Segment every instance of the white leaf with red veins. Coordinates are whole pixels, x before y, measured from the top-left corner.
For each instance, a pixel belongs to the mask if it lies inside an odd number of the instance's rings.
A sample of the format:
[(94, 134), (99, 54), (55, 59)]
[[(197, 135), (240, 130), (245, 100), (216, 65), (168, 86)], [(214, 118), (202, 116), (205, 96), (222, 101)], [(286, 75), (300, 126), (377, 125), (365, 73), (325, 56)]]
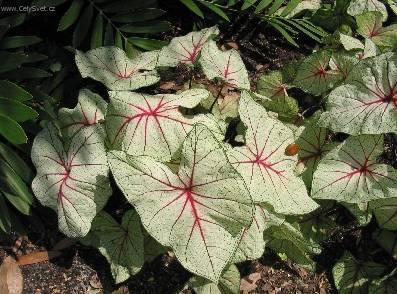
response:
[(238, 52), (234, 49), (223, 51), (219, 50), (215, 42), (210, 39), (203, 47), (201, 55), (199, 61), (207, 78), (211, 80), (217, 78), (237, 88), (249, 90), (250, 89), (250, 85), (248, 77), (248, 73), (244, 64)]
[(294, 169), (297, 162), (297, 155), (289, 156), (285, 154), (286, 147), (294, 142), (294, 136), (291, 130), (278, 120), (269, 117), (265, 109), (253, 100), (244, 92), (240, 100), (239, 111), (241, 120), (247, 128), (246, 135), (246, 145), (242, 147), (236, 147), (228, 151), (228, 157), (232, 164), (243, 177), (249, 189), (255, 203), (268, 203), (274, 207), (275, 212), (283, 214), (304, 214), (310, 212), (319, 206), (309, 197), (303, 180), (294, 174)]
[(83, 128), (89, 126), (97, 124), (101, 120), (103, 120), (105, 115), (107, 106), (107, 102), (102, 99), (99, 95), (94, 93), (87, 89), (82, 89), (79, 93), (78, 102), (75, 109), (61, 108), (59, 112), (58, 119), (62, 132), (69, 137), (73, 137), (77, 133)]
[(338, 87), (330, 93), (326, 107), (327, 111), (322, 114), (320, 118), (319, 124), (337, 132), (343, 132), (354, 135), (363, 134), (378, 134), (392, 132), (397, 132), (397, 54), (387, 53), (376, 57), (363, 61), (352, 70), (347, 81), (344, 85)]
[(109, 105), (106, 117), (106, 127), (108, 136), (114, 149), (125, 150), (128, 154), (135, 155), (148, 155), (163, 161), (170, 161), (180, 148), (187, 134), (192, 128), (197, 121), (205, 121), (205, 116), (201, 115), (197, 116), (186, 116), (181, 113), (180, 108), (192, 108), (199, 104), (202, 99), (208, 97), (209, 93), (203, 89), (193, 89), (177, 94), (148, 95), (138, 93), (119, 91), (121, 92), (110, 92), (110, 97), (111, 101)]
[(221, 145), (208, 128), (198, 123), (190, 132), (183, 144), (181, 164), (177, 174), (173, 173), (167, 166), (147, 156), (129, 156), (123, 151), (111, 151), (108, 155), (111, 169), (117, 183), (130, 203), (134, 206), (140, 216), (145, 229), (164, 246), (168, 246), (172, 248), (177, 258), (185, 268), (194, 273), (217, 283), (222, 272), (229, 262), (238, 244), (243, 228), (251, 224), (253, 216), (253, 206), (251, 198), (242, 178), (235, 170), (229, 162)]
[(84, 128), (74, 136), (66, 149), (55, 127), (50, 124), (35, 137), (32, 149), (32, 160), (37, 170), (37, 174), (32, 184), (32, 188), (35, 195), (42, 204), (49, 207), (58, 213), (59, 230), (69, 237), (83, 237), (89, 232), (92, 220), (98, 212), (104, 207), (111, 192), (108, 177), (109, 170), (105, 151), (103, 130), (97, 125)]
[(158, 82), (160, 79), (155, 69), (158, 57), (158, 51), (154, 51), (142, 53), (133, 59), (128, 58), (125, 52), (121, 49), (117, 47), (100, 47), (84, 53), (80, 51), (76, 52), (75, 60), (78, 68), (83, 78), (89, 77), (102, 83), (110, 90), (133, 90), (152, 85)]
[(303, 90), (314, 95), (320, 95), (326, 92), (334, 87), (337, 83), (343, 79), (343, 75), (337, 70), (330, 68), (329, 64), (331, 57), (331, 52), (327, 51), (321, 51), (316, 53), (315, 53), (304, 59), (302, 63), (300, 64), (294, 81), (294, 85)]
[(362, 14), (366, 12), (372, 12), (370, 11), (380, 12), (382, 15), (382, 21), (386, 21), (388, 17), (388, 13), (386, 7), (383, 3), (378, 0), (352, 0), (349, 5), (347, 9), (347, 13), (353, 16), (361, 15)]
[(184, 36), (173, 38), (168, 46), (163, 47), (159, 55), (158, 66), (170, 67), (174, 67), (181, 63), (193, 66), (200, 54), (201, 49), (208, 39), (219, 34), (219, 29), (215, 26), (213, 27), (207, 28), (197, 32), (192, 32)]
[(394, 197), (397, 192), (397, 171), (390, 166), (377, 163), (377, 157), (383, 153), (383, 135), (362, 135), (355, 137), (351, 137), (329, 152), (320, 162), (313, 176), (312, 191), (312, 197), (319, 199), (331, 199), (351, 203), (360, 203), (378, 199)]

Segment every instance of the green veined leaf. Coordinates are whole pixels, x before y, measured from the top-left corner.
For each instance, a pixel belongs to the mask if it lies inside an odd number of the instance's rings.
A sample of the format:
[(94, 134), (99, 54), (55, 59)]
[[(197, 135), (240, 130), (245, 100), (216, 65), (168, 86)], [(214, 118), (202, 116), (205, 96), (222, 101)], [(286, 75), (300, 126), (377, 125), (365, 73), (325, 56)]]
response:
[(369, 293), (368, 290), (369, 282), (371, 279), (379, 277), (383, 273), (385, 269), (383, 265), (373, 262), (365, 262), (357, 261), (349, 252), (345, 252), (343, 256), (336, 264), (333, 268), (332, 271), (338, 293), (343, 294), (350, 294)]
[(393, 197), (397, 192), (397, 171), (388, 165), (377, 163), (377, 158), (383, 151), (383, 135), (361, 135), (354, 137), (350, 137), (338, 146), (331, 150), (320, 162), (313, 176), (312, 193), (312, 197), (318, 199), (331, 199), (351, 203), (360, 203), (378, 199)]
[(391, 257), (395, 260), (397, 259), (397, 233), (395, 232), (384, 230), (377, 230), (373, 233), (373, 237), (378, 244), (388, 253), (389, 253)]
[(274, 0), (261, 0), (257, 6), (255, 10), (255, 13), (258, 13), (262, 11), (268, 7), (273, 1)]
[(125, 50), (127, 57), (131, 58), (132, 59), (136, 58), (140, 55), (141, 51), (140, 51), (132, 45), (134, 44), (128, 40), (126, 40), (125, 43)]
[[(120, 31), (118, 30), (116, 30), (116, 32), (114, 40), (114, 45), (119, 48), (122, 49), (123, 49), (123, 36), (122, 36)], [(127, 55), (128, 57), (128, 54)]]
[(133, 275), (139, 272), (144, 262), (144, 238), (139, 217), (139, 216), (134, 210), (128, 210), (123, 216), (121, 225), (116, 222), (110, 215), (102, 211), (94, 219), (92, 225), (92, 231), (97, 237), (99, 241), (99, 250), (106, 258), (110, 264), (112, 273), (116, 284), (123, 282), (129, 278), (130, 274)]
[(211, 38), (219, 34), (219, 29), (215, 26), (213, 27), (207, 28), (197, 32), (191, 32), (184, 36), (173, 38), (168, 46), (163, 48), (160, 52), (157, 66), (161, 67), (174, 67), (181, 63), (193, 66), (197, 60), (199, 56), (204, 44)]
[(228, 155), (229, 159), (238, 172), (242, 175), (249, 189), (255, 203), (267, 203), (273, 206), (276, 213), (285, 214), (302, 214), (310, 212), (319, 206), (309, 197), (304, 183), (302, 179), (297, 177), (293, 171), (297, 161), (297, 155), (291, 156), (285, 154), (286, 147), (295, 141), (293, 132), (279, 121), (270, 117), (263, 108), (244, 92), (240, 98), (239, 111), (241, 120), (247, 128), (245, 137), (246, 141), (246, 146), (240, 147), (236, 147), (228, 151)]
[(256, 3), (259, 0), (245, 0), (241, 8), (241, 10), (245, 10), (247, 9)]
[(93, 25), (93, 30), (91, 36), (91, 43), (90, 48), (93, 49), (102, 46), (103, 42), (103, 18), (101, 14), (99, 13), (97, 16)]
[(370, 206), (373, 211), (376, 218), (378, 224), (382, 229), (391, 230), (397, 230), (397, 198), (388, 198), (386, 199), (382, 199), (370, 202)]
[(0, 97), (0, 115), (5, 116), (7, 116), (14, 120), (18, 122), (23, 122), (28, 120), (37, 118), (38, 114), (37, 112), (30, 107), (25, 105), (22, 103), (18, 101)]
[[(8, 193), (4, 191), (2, 191), (3, 194), (10, 204), (15, 208), (21, 213), (28, 216), (31, 215), (31, 204), (24, 201), (25, 200), (18, 195)], [(2, 184), (1, 183), (1, 178), (0, 181), (0, 188)]]
[[(109, 20), (108, 22), (105, 29), (104, 40), (104, 46), (113, 46), (114, 44), (114, 35), (112, 23)], [(116, 32), (120, 34), (120, 32), (118, 31)], [(121, 47), (118, 48), (122, 49)]]
[(268, 15), (272, 15), (283, 5), (284, 1), (285, 0), (274, 0), (273, 4), (272, 5), (269, 9), (266, 14)]
[(32, 95), (19, 86), (9, 81), (3, 80), (1, 81), (0, 82), (0, 96), (3, 97), (23, 102), (26, 101), (30, 100), (34, 97)]
[(154, 84), (159, 81), (159, 77), (155, 69), (158, 55), (157, 51), (142, 53), (134, 59), (129, 59), (124, 51), (117, 47), (101, 47), (99, 48), (93, 49), (85, 53), (77, 50), (75, 58), (77, 66), (83, 78), (89, 77), (101, 82), (107, 87), (112, 90), (133, 90)]
[(166, 41), (152, 39), (146, 38), (135, 37), (131, 37), (127, 39), (135, 46), (143, 49), (149, 51), (161, 49), (165, 46), (168, 45), (168, 42)]
[(296, 28), (314, 40), (319, 43), (322, 43), (322, 41), (320, 37), (316, 34), (317, 32), (315, 29), (313, 34), (312, 30), (313, 32), (313, 28), (312, 28), (306, 24), (301, 25), (297, 20), (292, 19), (292, 20), (287, 19), (283, 20), (290, 25)]
[(0, 43), (0, 48), (3, 49), (12, 49), (17, 48), (24, 47), (38, 43), (42, 41), (39, 37), (35, 36), (11, 36), (13, 37), (8, 37), (1, 40)]
[(204, 15), (200, 8), (197, 5), (194, 1), (195, 0), (178, 0), (183, 4), (190, 10), (203, 19), (204, 19)]
[(74, 47), (76, 48), (81, 45), (81, 44), (86, 37), (91, 25), (92, 20), (93, 16), (93, 7), (90, 3), (84, 10), (82, 14), (77, 23), (73, 33), (73, 38), (72, 42)]
[(284, 17), (291, 13), (298, 5), (301, 1), (302, 0), (289, 0), (288, 3), (282, 11), (281, 16)]
[(166, 12), (166, 11), (156, 8), (147, 8), (135, 12), (119, 14), (112, 17), (112, 21), (117, 22), (126, 23), (143, 22), (155, 19), (160, 17), (167, 13)]
[(383, 277), (372, 281), (369, 287), (369, 292), (367, 293), (375, 294), (396, 293), (397, 291), (397, 279), (396, 275), (397, 269), (394, 269), (390, 274), (386, 275)]
[(67, 29), (75, 23), (82, 9), (84, 2), (83, 0), (74, 0), (68, 9), (65, 13), (60, 20), (57, 31), (63, 31)]
[(342, 132), (355, 135), (362, 134), (376, 134), (392, 132), (397, 132), (397, 98), (396, 94), (397, 86), (397, 54), (388, 53), (372, 58), (366, 59), (353, 68), (345, 84), (334, 89), (329, 95), (326, 107), (327, 111), (321, 115), (319, 123), (321, 126), (328, 127), (333, 131)]
[(0, 134), (10, 142), (13, 144), (17, 145), (19, 144), (23, 144), (27, 142), (27, 137), (23, 129), (18, 123), (7, 116), (0, 115)]
[(83, 237), (88, 233), (91, 227), (91, 222), (96, 215), (105, 205), (112, 192), (110, 186), (108, 176), (109, 168), (107, 162), (104, 140), (105, 136), (103, 130), (97, 125), (84, 128), (74, 136), (66, 147), (63, 143), (56, 128), (52, 124), (48, 124), (36, 137), (34, 141), (31, 154), (33, 163), (38, 173), (32, 183), (32, 190), (39, 201), (45, 206), (49, 207), (58, 213), (58, 223), (60, 231), (70, 237)]
[(341, 204), (346, 208), (347, 208), (357, 221), (360, 226), (365, 226), (369, 224), (372, 219), (372, 213), (369, 206), (369, 202), (357, 203), (346, 203), (342, 202)]
[(224, 52), (218, 49), (215, 41), (210, 40), (204, 44), (199, 61), (202, 67), (203, 71), (207, 78), (211, 80), (216, 78), (222, 80), (227, 83), (237, 88), (250, 90), (250, 84), (248, 78), (248, 73), (242, 60), (238, 52), (234, 49), (229, 50)]
[(200, 3), (205, 6), (213, 12), (218, 15), (224, 19), (229, 22), (230, 20), (229, 18), (223, 10), (212, 3), (211, 2), (207, 2), (202, 0), (198, 0), (199, 2)]
[(171, 28), (170, 23), (167, 21), (150, 21), (152, 22), (147, 21), (149, 22), (145, 22), (142, 24), (128, 24), (121, 27), (120, 28), (121, 31), (129, 33), (142, 34), (151, 33), (149, 34), (154, 34), (162, 32), (166, 32), (170, 30)]

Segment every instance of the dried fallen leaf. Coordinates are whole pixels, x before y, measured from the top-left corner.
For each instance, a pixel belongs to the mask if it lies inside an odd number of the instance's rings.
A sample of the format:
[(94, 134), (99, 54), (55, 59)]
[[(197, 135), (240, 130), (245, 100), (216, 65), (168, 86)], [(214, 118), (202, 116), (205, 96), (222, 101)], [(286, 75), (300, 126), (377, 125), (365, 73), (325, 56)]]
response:
[(240, 288), (240, 292), (243, 294), (247, 294), (251, 291), (256, 290), (257, 287), (256, 282), (261, 278), (261, 274), (259, 273), (253, 273), (248, 276), (249, 277), (244, 277), (241, 281)]
[(19, 266), (11, 256), (7, 256), (3, 262), (0, 267), (0, 294), (18, 294), (22, 293), (23, 289), (23, 278), (21, 270)]
[(21, 265), (26, 265), (38, 263), (48, 261), (61, 255), (62, 253), (59, 251), (41, 251), (39, 252), (35, 252), (25, 255), (19, 256), (18, 259), (18, 264)]

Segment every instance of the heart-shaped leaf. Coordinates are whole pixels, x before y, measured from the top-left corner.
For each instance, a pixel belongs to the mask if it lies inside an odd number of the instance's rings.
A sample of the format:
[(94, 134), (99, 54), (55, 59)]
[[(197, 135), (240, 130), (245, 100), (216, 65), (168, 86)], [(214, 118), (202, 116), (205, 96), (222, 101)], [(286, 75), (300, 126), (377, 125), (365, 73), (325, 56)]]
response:
[(312, 197), (319, 199), (330, 199), (350, 203), (359, 203), (384, 198), (393, 197), (397, 192), (397, 171), (390, 166), (377, 163), (377, 158), (383, 151), (383, 136), (379, 135), (363, 135), (355, 137), (351, 137), (329, 152), (320, 162), (317, 169), (314, 173), (312, 187)]
[(369, 281), (373, 278), (379, 277), (385, 269), (383, 265), (373, 262), (361, 262), (356, 260), (349, 252), (345, 252), (343, 256), (336, 264), (333, 268), (332, 271), (338, 293), (344, 294), (359, 293), (370, 293), (368, 291)]
[(388, 198), (386, 199), (382, 199), (370, 202), (370, 206), (373, 211), (377, 221), (380, 227), (387, 230), (397, 230), (397, 198)]
[(201, 89), (192, 89), (178, 94), (149, 95), (130, 92), (110, 92), (111, 104), (110, 102), (106, 118), (106, 127), (109, 138), (114, 149), (124, 149), (128, 154), (135, 155), (148, 155), (163, 161), (170, 161), (180, 147), (187, 134), (196, 122), (205, 120), (205, 116), (201, 115), (193, 117), (183, 115), (179, 108), (192, 108), (199, 104), (201, 100), (209, 95), (208, 91)]
[(159, 81), (159, 77), (155, 69), (158, 56), (158, 51), (154, 51), (142, 53), (133, 59), (128, 58), (125, 52), (121, 49), (117, 47), (101, 47), (89, 51), (85, 53), (78, 51), (76, 53), (75, 60), (78, 68), (83, 78), (89, 77), (102, 83), (110, 90), (133, 90), (151, 85), (156, 83)]
[(388, 253), (389, 253), (392, 258), (396, 260), (397, 258), (397, 233), (395, 232), (390, 231), (386, 230), (377, 230), (373, 233), (373, 237), (376, 242)]
[(320, 95), (326, 92), (334, 87), (343, 77), (338, 70), (330, 68), (329, 64), (331, 57), (331, 52), (327, 51), (321, 51), (311, 55), (303, 60), (303, 61), (299, 66), (295, 79), (293, 83), (294, 85), (303, 90), (314, 95)]
[(92, 220), (98, 212), (104, 207), (111, 192), (108, 177), (108, 168), (105, 148), (103, 131), (96, 125), (82, 129), (69, 143), (64, 144), (54, 125), (50, 124), (38, 134), (34, 141), (32, 149), (32, 160), (37, 170), (37, 174), (32, 184), (32, 188), (36, 196), (42, 204), (58, 212), (58, 219), (60, 231), (70, 237), (83, 237), (89, 232)]
[(266, 110), (253, 100), (247, 93), (243, 93), (240, 102), (239, 109), (240, 117), (247, 128), (246, 135), (246, 145), (242, 147), (237, 147), (228, 151), (228, 157), (237, 170), (243, 177), (248, 187), (255, 203), (268, 203), (274, 207), (275, 212), (283, 214), (304, 214), (316, 209), (318, 205), (309, 197), (303, 180), (297, 177), (293, 172), (297, 161), (297, 156), (289, 156), (285, 154), (286, 147), (290, 144), (294, 143), (294, 137), (293, 132), (279, 121), (268, 116)]
[(184, 267), (194, 273), (217, 283), (222, 272), (232, 256), (239, 241), (243, 228), (250, 225), (253, 217), (253, 208), (252, 201), (243, 180), (230, 164), (221, 145), (207, 127), (198, 124), (191, 131), (183, 144), (182, 157), (179, 171), (176, 175), (166, 166), (150, 157), (142, 156), (133, 157), (119, 151), (112, 151), (109, 155), (110, 166), (116, 181), (130, 203), (132, 203), (141, 217), (142, 222), (147, 231), (163, 245), (171, 247), (178, 259)]
[(378, 0), (352, 0), (350, 3), (349, 7), (347, 9), (347, 13), (353, 16), (356, 16), (362, 14), (366, 12), (375, 11), (380, 12), (382, 15), (382, 20), (384, 21), (387, 19), (388, 15), (387, 10), (384, 4)]
[(248, 73), (242, 60), (238, 52), (234, 49), (229, 50), (224, 52), (218, 49), (217, 45), (214, 41), (210, 40), (203, 46), (199, 61), (207, 78), (211, 80), (216, 78), (237, 88), (249, 90), (250, 88), (250, 84), (248, 78)]
[(94, 93), (87, 89), (83, 89), (79, 91), (78, 103), (74, 109), (61, 108), (59, 112), (59, 121), (62, 131), (69, 137), (73, 137), (77, 133), (83, 128), (89, 126), (97, 124), (100, 120), (104, 119), (104, 116), (106, 112), (107, 104), (100, 96)]
[(348, 133), (353, 135), (362, 134), (378, 134), (392, 132), (397, 132), (397, 54), (387, 53), (380, 56), (362, 61), (350, 74), (347, 84), (338, 87), (331, 92), (328, 98), (327, 107), (327, 112), (322, 114), (319, 123), (320, 125), (328, 127), (335, 131)]
[(139, 217), (134, 210), (128, 210), (123, 216), (121, 225), (116, 222), (110, 215), (105, 212), (100, 212), (93, 221), (92, 226), (92, 231), (97, 237), (99, 241), (98, 247), (100, 252), (106, 257), (111, 266), (111, 271), (116, 283), (120, 283), (128, 279), (130, 274), (135, 274), (139, 272), (144, 262), (144, 238)]
[(203, 46), (207, 41), (211, 37), (219, 34), (219, 29), (215, 26), (213, 27), (207, 28), (197, 32), (192, 32), (184, 36), (173, 38), (168, 46), (163, 47), (159, 55), (158, 66), (174, 67), (181, 63), (193, 66), (200, 54), (200, 52)]

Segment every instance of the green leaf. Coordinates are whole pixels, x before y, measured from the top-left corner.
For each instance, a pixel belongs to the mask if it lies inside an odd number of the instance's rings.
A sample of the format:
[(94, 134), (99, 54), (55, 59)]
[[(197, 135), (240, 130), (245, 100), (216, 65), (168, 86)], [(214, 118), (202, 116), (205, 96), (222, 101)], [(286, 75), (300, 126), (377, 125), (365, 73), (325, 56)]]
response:
[(107, 103), (98, 95), (94, 93), (87, 89), (83, 89), (79, 91), (78, 102), (75, 108), (71, 109), (65, 108), (61, 108), (59, 111), (59, 124), (63, 133), (68, 137), (72, 138), (80, 131), (84, 128), (97, 124), (103, 119), (106, 112), (107, 107)]
[(167, 166), (147, 156), (129, 156), (125, 153), (113, 151), (109, 153), (109, 160), (112, 172), (118, 185), (126, 196), (129, 202), (133, 204), (140, 216), (144, 227), (151, 235), (163, 245), (171, 247), (176, 257), (186, 269), (205, 278), (217, 283), (223, 270), (227, 265), (240, 239), (243, 228), (251, 224), (253, 216), (253, 208), (252, 201), (241, 177), (230, 164), (221, 145), (208, 128), (199, 124), (190, 131), (182, 147), (182, 155), (180, 167), (177, 176)]
[(386, 275), (383, 277), (372, 281), (369, 287), (369, 291), (368, 293), (374, 294), (395, 293), (397, 292), (397, 280), (396, 273), (397, 269), (394, 269), (390, 274)]
[(395, 0), (387, 0), (387, 2), (394, 14), (397, 15), (397, 1)]
[(375, 240), (386, 252), (390, 254), (393, 259), (396, 260), (397, 258), (397, 233), (395, 232), (384, 230), (377, 230), (373, 233), (373, 237)]
[(103, 18), (101, 14), (98, 14), (95, 20), (91, 37), (91, 46), (90, 44), (91, 49), (94, 49), (98, 47), (102, 46), (103, 42)]
[(397, 230), (397, 198), (389, 198), (387, 199), (382, 199), (370, 202), (370, 206), (373, 211), (376, 218), (378, 224), (380, 228), (388, 230)]
[(77, 66), (83, 78), (89, 77), (102, 83), (111, 90), (133, 90), (151, 85), (157, 83), (159, 80), (159, 76), (155, 70), (158, 54), (159, 53), (155, 51), (143, 53), (133, 59), (129, 59), (123, 50), (117, 47), (102, 47), (85, 52), (77, 51), (75, 58)]
[(27, 163), (12, 149), (5, 144), (1, 142), (0, 143), (0, 158), (3, 158), (12, 168), (16, 173), (18, 175), (22, 178), (22, 180), (28, 183), (32, 180), (33, 176), (31, 169)]
[(27, 60), (28, 55), (25, 54), (21, 52), (16, 53), (4, 51), (0, 51), (0, 60), (2, 60), (2, 62), (0, 65), (0, 73), (3, 73), (17, 68)]
[(57, 31), (63, 31), (67, 29), (75, 23), (81, 11), (84, 4), (84, 0), (74, 0), (68, 9), (65, 13), (60, 20)]
[(332, 130), (338, 132), (343, 132), (354, 135), (363, 134), (378, 134), (392, 132), (397, 132), (397, 54), (388, 53), (376, 57), (367, 59), (361, 62), (352, 70), (345, 84), (334, 89), (329, 95), (326, 107), (327, 111), (322, 114), (319, 123), (321, 126), (328, 127)]
[(19, 86), (9, 81), (3, 80), (1, 81), (0, 82), (0, 96), (3, 97), (23, 102), (26, 101), (30, 100), (34, 97), (32, 95)]
[(382, 20), (386, 22), (388, 15), (386, 7), (383, 3), (377, 0), (352, 0), (350, 3), (349, 7), (347, 9), (347, 13), (352, 16), (356, 16), (361, 14), (365, 12), (374, 11), (380, 12), (382, 15)]
[(262, 11), (268, 7), (273, 1), (274, 0), (261, 0), (257, 6), (255, 10), (255, 13), (258, 13)]
[(194, 1), (195, 0), (178, 0), (183, 4), (190, 10), (203, 19), (204, 19), (204, 15), (200, 8), (197, 5)]
[(38, 113), (30, 107), (25, 105), (19, 101), (2, 98), (0, 96), (0, 115), (5, 116), (7, 116), (14, 120), (18, 122), (23, 122), (29, 120), (34, 119), (38, 117)]
[(170, 67), (174, 67), (181, 63), (186, 64), (191, 66), (195, 63), (199, 56), (204, 44), (210, 39), (214, 36), (219, 35), (219, 29), (215, 26), (213, 27), (207, 28), (197, 32), (192, 32), (184, 36), (178, 37), (173, 38), (168, 46), (165, 47), (161, 50), (159, 55), (158, 66)]
[(291, 130), (278, 120), (271, 118), (261, 106), (252, 100), (245, 91), (240, 100), (239, 111), (241, 120), (247, 128), (245, 137), (246, 146), (240, 147), (236, 147), (228, 151), (228, 155), (229, 159), (238, 172), (242, 175), (249, 189), (255, 203), (267, 203), (273, 206), (276, 213), (285, 214), (302, 214), (310, 212), (319, 207), (308, 195), (304, 182), (293, 173), (297, 160), (297, 155), (290, 156), (285, 153), (286, 147), (290, 144), (294, 143), (294, 135)]
[(202, 0), (198, 0), (199, 2), (200, 3), (205, 6), (213, 12), (222, 18), (229, 22), (230, 20), (226, 13), (220, 8), (213, 4), (214, 3), (204, 1)]
[(284, 1), (285, 0), (274, 0), (273, 4), (272, 5), (269, 9), (266, 14), (268, 15), (272, 15), (275, 14), (278, 9), (283, 5)]
[(109, 92), (111, 103), (110, 101), (106, 117), (106, 127), (108, 135), (112, 148), (125, 150), (129, 155), (146, 155), (151, 156), (165, 162), (171, 160), (177, 153), (188, 132), (192, 129), (194, 123), (204, 117), (203, 115), (192, 118), (182, 114), (179, 108), (192, 108), (199, 104), (202, 99), (208, 97), (209, 93), (203, 89), (191, 89), (176, 95), (172, 94), (151, 95), (129, 92)]
[(201, 277), (195, 276), (189, 280), (188, 285), (194, 290), (196, 294), (223, 294), (240, 293), (240, 279), (241, 279), (239, 271), (237, 267), (232, 264), (225, 269), (220, 278), (218, 284), (209, 281)]
[(11, 143), (17, 145), (19, 144), (23, 144), (27, 142), (27, 137), (23, 129), (18, 123), (7, 116), (0, 115), (0, 135), (1, 135)]
[(120, 28), (121, 31), (129, 33), (140, 34), (153, 34), (170, 31), (171, 27), (169, 21), (162, 21), (156, 20), (154, 21), (149, 22), (145, 22), (142, 24), (128, 24), (121, 27)]
[(365, 226), (369, 224), (372, 218), (372, 213), (370, 209), (369, 208), (369, 204), (368, 202), (364, 202), (362, 203), (342, 203), (342, 205), (348, 209), (350, 213), (354, 216), (360, 226)]
[(368, 291), (369, 281), (374, 278), (379, 277), (383, 273), (385, 269), (383, 265), (373, 262), (365, 262), (357, 261), (349, 252), (345, 252), (343, 256), (335, 265), (332, 270), (336, 288), (340, 294), (352, 294), (369, 293)]
[(228, 84), (240, 89), (250, 90), (250, 84), (248, 78), (248, 73), (242, 60), (238, 52), (234, 49), (222, 52), (224, 51), (219, 50), (215, 42), (210, 40), (204, 44), (199, 61), (204, 73), (208, 79), (219, 79)]
[(326, 92), (334, 87), (343, 77), (335, 70), (330, 69), (329, 62), (332, 54), (328, 51), (321, 51), (311, 55), (303, 60), (299, 67), (294, 81), (294, 85), (303, 90), (314, 95), (320, 95)]
[(111, 266), (111, 271), (116, 284), (123, 282), (129, 278), (130, 274), (133, 275), (140, 271), (144, 262), (144, 238), (139, 217), (134, 210), (128, 210), (123, 216), (121, 225), (116, 222), (110, 215), (103, 211), (98, 214), (94, 219), (92, 225), (92, 232), (95, 234), (99, 241), (98, 247), (101, 254), (105, 256)]
[(10, 232), (11, 228), (11, 217), (9, 213), (9, 209), (4, 198), (4, 196), (0, 191), (0, 230), (8, 234)]
[(129, 37), (128, 40), (135, 46), (143, 49), (149, 51), (161, 49), (169, 43), (166, 41), (151, 39), (147, 38), (133, 37)]
[(16, 27), (20, 25), (24, 22), (26, 18), (26, 14), (22, 13), (23, 14), (16, 14), (1, 18), (0, 21), (0, 25), (5, 25), (10, 27), (11, 28)]
[(157, 4), (157, 0), (136, 1), (129, 1), (127, 2), (123, 0), (118, 0), (120, 1), (112, 1), (103, 8), (103, 11), (111, 13), (116, 13), (127, 12), (140, 9), (140, 8), (153, 7)]
[(383, 151), (383, 135), (362, 135), (355, 137), (350, 137), (338, 146), (331, 150), (320, 162), (313, 176), (312, 193), (312, 197), (318, 199), (331, 199), (351, 203), (360, 203), (377, 199), (393, 197), (397, 191), (397, 171), (390, 166), (377, 163), (377, 158)]
[(1, 40), (0, 44), (0, 48), (3, 49), (12, 49), (16, 48), (25, 47), (38, 43), (42, 41), (39, 37), (35, 36), (11, 36), (13, 37), (8, 37)]
[(302, 1), (300, 0), (289, 0), (287, 5), (284, 8), (281, 13), (281, 16), (284, 17), (290, 14), (293, 10), (297, 8), (298, 6)]
[(241, 10), (245, 10), (247, 9), (256, 3), (259, 0), (245, 0), (241, 8)]
[(75, 135), (71, 141), (65, 146), (56, 129), (52, 124), (48, 124), (36, 137), (34, 141), (31, 154), (33, 163), (38, 171), (32, 185), (33, 192), (42, 205), (49, 207), (58, 213), (59, 230), (70, 237), (83, 237), (89, 232), (92, 220), (104, 206), (112, 192), (109, 184), (108, 173), (109, 169), (107, 163), (103, 131), (97, 124), (83, 129)]
[(129, 13), (125, 13), (113, 16), (111, 19), (115, 22), (127, 23), (142, 22), (153, 20), (162, 16), (167, 13), (164, 10), (156, 8), (147, 8), (135, 12)]
[(74, 48), (75, 48), (79, 47), (86, 37), (89, 30), (90, 29), (93, 16), (93, 8), (92, 4), (88, 4), (90, 5), (87, 5), (77, 23), (73, 33), (73, 38), (72, 43)]
[(379, 12), (368, 12), (357, 16), (356, 15), (357, 27), (358, 25), (357, 32), (364, 37), (370, 39), (377, 45), (381, 47), (397, 48), (397, 24), (393, 24), (386, 27), (382, 27), (382, 14)]
[[(113, 46), (114, 44), (114, 36), (113, 27), (111, 21), (108, 21), (108, 22), (105, 29), (104, 40), (104, 46)], [(117, 30), (116, 33), (120, 34), (120, 31)], [(120, 47), (119, 47), (119, 48), (123, 49)]]
[(53, 75), (48, 72), (39, 68), (27, 67), (22, 67), (6, 73), (4, 76), (10, 79), (15, 79), (19, 80), (26, 79), (38, 79), (43, 78), (50, 77)]
[(283, 28), (283, 26), (276, 22), (275, 18), (274, 20), (269, 21), (269, 24), (274, 27), (277, 31), (281, 33), (281, 34), (288, 42), (297, 47), (299, 47), (299, 46), (295, 41), (291, 35)]

